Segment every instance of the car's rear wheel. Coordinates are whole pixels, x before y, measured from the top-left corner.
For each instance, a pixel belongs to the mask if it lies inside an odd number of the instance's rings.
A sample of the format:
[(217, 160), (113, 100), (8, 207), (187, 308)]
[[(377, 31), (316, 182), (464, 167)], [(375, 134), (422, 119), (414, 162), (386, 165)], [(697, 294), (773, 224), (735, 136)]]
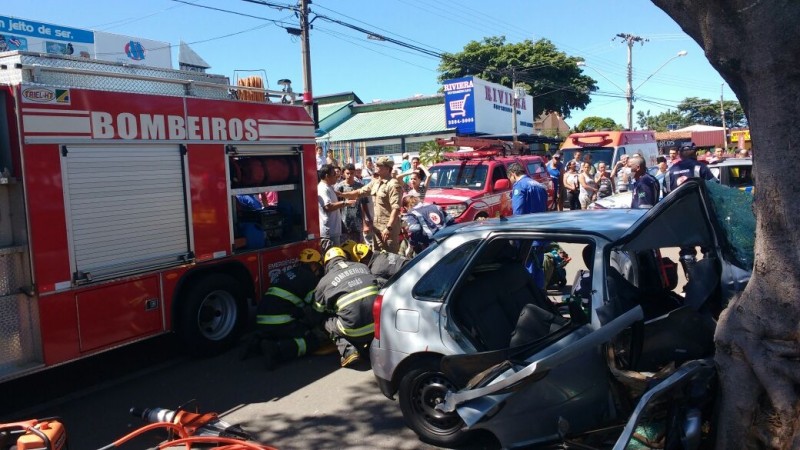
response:
[(448, 390), (455, 390), (455, 386), (439, 369), (438, 361), (428, 360), (421, 366), (410, 371), (402, 378), (399, 388), (399, 403), (405, 422), (423, 441), (440, 446), (456, 446), (464, 442), (469, 433), (463, 429), (464, 423), (456, 412), (446, 413), (435, 409), (436, 405), (443, 402)]

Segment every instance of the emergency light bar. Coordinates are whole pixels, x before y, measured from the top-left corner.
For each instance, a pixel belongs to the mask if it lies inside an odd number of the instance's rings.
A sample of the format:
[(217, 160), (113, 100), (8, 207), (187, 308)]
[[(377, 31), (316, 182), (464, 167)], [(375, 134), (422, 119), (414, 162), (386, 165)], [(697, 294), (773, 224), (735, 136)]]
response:
[(500, 150), (477, 150), (475, 151), (467, 151), (451, 153), (445, 153), (442, 155), (446, 158), (451, 159), (465, 160), (474, 159), (486, 159), (494, 157), (500, 154)]
[[(574, 136), (570, 139), (574, 145), (581, 147), (588, 147), (590, 146), (595, 147), (599, 146), (600, 147), (610, 144), (613, 140), (608, 133), (585, 133), (578, 136)], [(589, 140), (581, 140), (586, 138), (589, 138)]]

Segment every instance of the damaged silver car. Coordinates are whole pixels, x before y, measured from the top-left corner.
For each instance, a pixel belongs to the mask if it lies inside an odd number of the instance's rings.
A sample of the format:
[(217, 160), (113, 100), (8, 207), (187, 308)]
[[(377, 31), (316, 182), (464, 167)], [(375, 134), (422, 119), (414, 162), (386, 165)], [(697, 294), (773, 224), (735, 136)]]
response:
[[(745, 287), (751, 270), (754, 220), (747, 204), (753, 197), (725, 187), (692, 180), (682, 185), (651, 210), (606, 210), (537, 214), (451, 226), (436, 234), (436, 243), (424, 251), (387, 284), (375, 303), (375, 338), (370, 349), (373, 372), (384, 395), (399, 402), (405, 422), (425, 442), (447, 447), (459, 446), (479, 434), (490, 433), (503, 448), (552, 444), (565, 448), (626, 448), (631, 442), (642, 448), (697, 448), (710, 439), (715, 374), (713, 362), (715, 321), (731, 296)], [(566, 258), (582, 267), (571, 293), (563, 298), (538, 288)], [(680, 267), (675, 260), (678, 254), (685, 256)]]

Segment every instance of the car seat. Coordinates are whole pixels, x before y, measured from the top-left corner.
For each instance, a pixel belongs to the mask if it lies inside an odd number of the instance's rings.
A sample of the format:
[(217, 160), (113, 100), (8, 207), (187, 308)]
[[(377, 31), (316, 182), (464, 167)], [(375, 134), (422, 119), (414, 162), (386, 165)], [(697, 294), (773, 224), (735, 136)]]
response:
[(543, 337), (567, 323), (546, 296), (534, 285), (530, 275), (519, 262), (508, 262), (500, 264), (493, 270), (476, 273), (464, 285), (456, 307), (456, 317), (481, 351), (501, 349), (523, 344)]

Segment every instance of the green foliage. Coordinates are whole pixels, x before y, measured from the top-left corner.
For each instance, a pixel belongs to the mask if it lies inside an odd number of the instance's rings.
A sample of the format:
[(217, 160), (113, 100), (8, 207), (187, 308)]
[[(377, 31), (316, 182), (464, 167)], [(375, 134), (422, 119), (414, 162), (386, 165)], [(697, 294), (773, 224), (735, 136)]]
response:
[(447, 147), (441, 147), (434, 141), (430, 141), (425, 143), (420, 147), (419, 152), (420, 162), (424, 165), (429, 167), (434, 164), (444, 160), (443, 153), (450, 151), (454, 151), (454, 149)]
[(511, 88), (515, 78), (517, 87), (523, 87), (534, 99), (533, 111), (536, 117), (545, 112), (558, 112), (564, 117), (569, 117), (571, 109), (584, 109), (591, 100), (589, 94), (597, 89), (595, 80), (583, 74), (577, 64), (582, 58), (570, 56), (558, 50), (555, 45), (545, 38), (535, 42), (528, 40), (513, 44), (507, 43), (504, 36), (486, 37), (480, 42), (470, 41), (460, 53), (445, 54), (439, 66), (439, 81), (473, 75), (479, 78)]
[(652, 116), (649, 110), (646, 113), (642, 111), (637, 111), (637, 123), (640, 128), (658, 131), (666, 131), (670, 129), (670, 127), (677, 128), (681, 128), (693, 124), (689, 120), (682, 115), (679, 111), (671, 110)]
[[(719, 102), (706, 99), (701, 99), (694, 97), (684, 99), (677, 107), (677, 110), (671, 110), (652, 116), (649, 112), (637, 111), (637, 123), (640, 128), (646, 128), (658, 131), (667, 131), (672, 124), (675, 128), (680, 128), (695, 124), (701, 124), (713, 126), (722, 126), (722, 120)], [(722, 109), (725, 113), (726, 127), (744, 127), (748, 126), (742, 107), (737, 101), (724, 101)]]
[(620, 130), (622, 129), (621, 125), (616, 124), (614, 120), (610, 118), (604, 118), (596, 116), (590, 116), (583, 119), (574, 129), (575, 132), (583, 132), (601, 130)]

